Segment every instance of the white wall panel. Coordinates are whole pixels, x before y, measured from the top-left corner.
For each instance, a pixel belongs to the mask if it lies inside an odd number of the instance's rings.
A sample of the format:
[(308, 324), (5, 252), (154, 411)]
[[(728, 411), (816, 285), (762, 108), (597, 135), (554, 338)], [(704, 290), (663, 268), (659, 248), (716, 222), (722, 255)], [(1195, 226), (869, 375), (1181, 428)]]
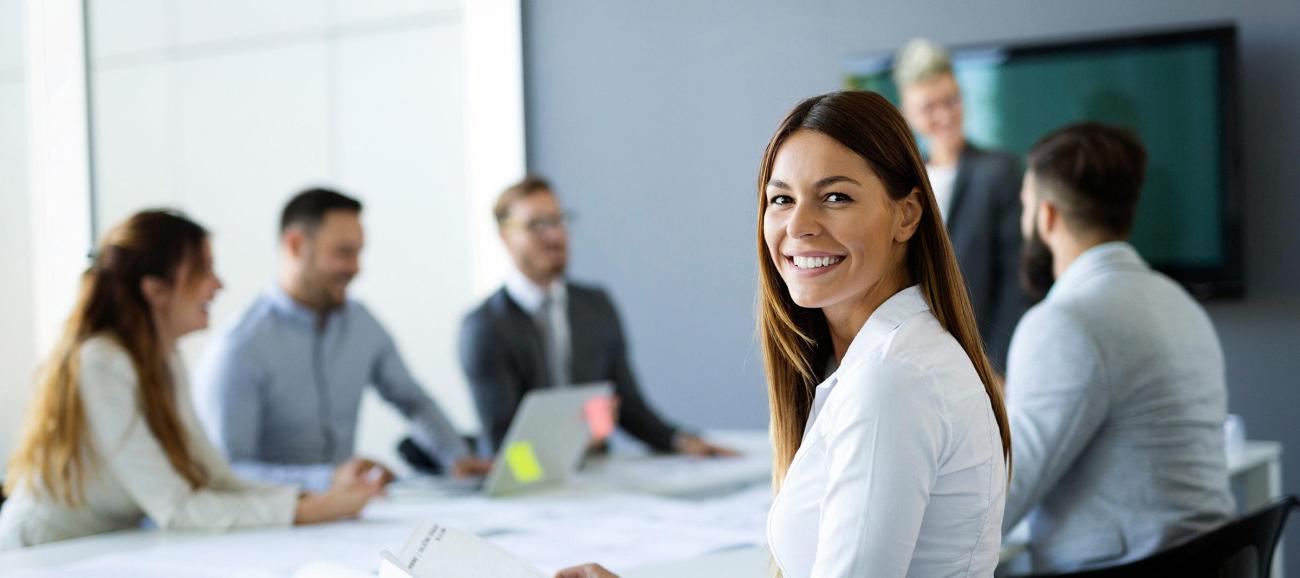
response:
[(176, 16), (175, 43), (179, 46), (235, 41), (255, 41), (264, 36), (321, 31), (325, 25), (327, 0), (172, 0)]
[(96, 158), (97, 214), (101, 236), (110, 227), (142, 208), (156, 206), (178, 206), (180, 202), (176, 185), (173, 179), (175, 151), (170, 120), (172, 105), (170, 64), (162, 62), (148, 65), (104, 70), (94, 76), (95, 111), (94, 150)]
[(333, 0), (332, 22), (336, 24), (356, 24), (438, 12), (458, 12), (461, 0)]
[(95, 0), (89, 3), (90, 12), (92, 53), (96, 62), (116, 56), (146, 53), (161, 54), (169, 48), (172, 33), (173, 3), (169, 0)]
[[(212, 231), (215, 261), (227, 287), (214, 306), (214, 322), (226, 323), (243, 310), (259, 292), (274, 281), (277, 261), (277, 226), (279, 210), (287, 198), (304, 187), (329, 181), (328, 150), (329, 128), (326, 88), (326, 48), (323, 41), (252, 52), (235, 52), (223, 56), (185, 61), (176, 69), (176, 185), (183, 208)], [(192, 359), (203, 339), (186, 344)]]
[[(476, 429), (472, 403), (456, 361), (456, 338), (459, 321), (469, 305), (470, 267), (466, 224), (467, 200), (464, 183), (462, 96), (458, 80), (463, 77), (461, 39), (458, 23), (341, 40), (338, 49), (337, 108), (339, 185), (366, 201), (367, 245), (364, 270), (355, 291), (388, 326), (415, 375), (462, 429)], [(406, 429), (389, 407), (371, 402), (363, 410), (363, 434), (358, 446), (371, 452), (388, 452), (393, 438)]]
[[(0, 284), (0, 464), (7, 461), (15, 443), (32, 385), (32, 376), (36, 366), (36, 353), (33, 339), (35, 323), (32, 313), (33, 295), (28, 193), (27, 162), (26, 86), (22, 83), (0, 84), (0, 205), (5, 208), (0, 214), (0, 279), (6, 280)], [(10, 4), (0, 5), (0, 20), (14, 17)]]
[(0, 82), (19, 73), (24, 66), (24, 29), (23, 24), (25, 20), (23, 4), (23, 0), (0, 0)]

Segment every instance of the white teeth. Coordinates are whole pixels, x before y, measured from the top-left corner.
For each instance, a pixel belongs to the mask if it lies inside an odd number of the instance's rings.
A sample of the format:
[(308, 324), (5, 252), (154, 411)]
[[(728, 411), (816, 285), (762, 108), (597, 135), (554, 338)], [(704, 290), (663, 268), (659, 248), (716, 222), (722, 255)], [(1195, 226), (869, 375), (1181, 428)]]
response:
[(824, 267), (836, 264), (842, 261), (843, 257), (836, 256), (820, 257), (793, 256), (792, 259), (796, 267), (802, 269), (811, 269)]

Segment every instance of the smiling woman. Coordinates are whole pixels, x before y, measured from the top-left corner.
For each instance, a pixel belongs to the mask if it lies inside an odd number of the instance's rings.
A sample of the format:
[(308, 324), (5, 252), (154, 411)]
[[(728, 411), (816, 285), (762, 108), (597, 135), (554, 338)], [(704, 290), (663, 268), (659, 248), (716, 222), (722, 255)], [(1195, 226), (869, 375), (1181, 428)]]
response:
[(776, 454), (774, 482), (779, 491), (769, 517), (769, 543), (778, 566), (786, 576), (991, 575), (997, 559), (1010, 444), (1000, 386), (984, 353), (964, 285), (915, 144), (901, 115), (880, 95), (867, 92), (838, 92), (807, 99), (787, 116), (768, 145), (759, 176), (760, 335), (765, 352)]
[[(802, 101), (783, 121), (766, 149), (758, 180), (759, 332), (765, 355), (775, 452), (774, 485), (778, 492), (768, 517), (768, 543), (780, 573), (788, 577), (992, 576), (998, 559), (1011, 444), (1001, 389), (983, 349), (966, 290), (912, 134), (896, 109), (875, 92), (836, 92)], [(610, 578), (614, 575), (596, 564), (563, 569), (558, 578)]]

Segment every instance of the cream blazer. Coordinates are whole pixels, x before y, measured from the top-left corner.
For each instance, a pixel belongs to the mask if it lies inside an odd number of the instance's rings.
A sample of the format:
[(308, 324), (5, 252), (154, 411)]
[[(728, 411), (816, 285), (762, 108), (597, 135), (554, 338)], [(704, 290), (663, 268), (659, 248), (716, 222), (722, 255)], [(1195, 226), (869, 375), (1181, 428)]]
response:
[(81, 376), (79, 388), (89, 432), (88, 469), (83, 504), (73, 509), (23, 486), (0, 509), (0, 550), (39, 544), (139, 526), (146, 517), (162, 528), (216, 530), (253, 526), (287, 526), (293, 523), (298, 497), (297, 487), (258, 485), (236, 479), (225, 460), (204, 435), (192, 406), (189, 384), (178, 354), (173, 354), (170, 363), (177, 392), (177, 407), (191, 452), (210, 477), (208, 485), (195, 491), (172, 467), (160, 445), (144, 421), (135, 371), (126, 351), (111, 338), (96, 336), (86, 341), (78, 351)]

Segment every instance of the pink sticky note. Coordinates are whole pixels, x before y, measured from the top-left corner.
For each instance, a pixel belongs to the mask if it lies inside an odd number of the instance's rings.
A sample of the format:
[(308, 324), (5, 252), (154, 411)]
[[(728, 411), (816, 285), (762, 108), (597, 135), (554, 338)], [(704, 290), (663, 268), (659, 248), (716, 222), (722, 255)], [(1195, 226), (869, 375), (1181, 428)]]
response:
[(612, 398), (607, 396), (589, 398), (584, 404), (584, 414), (592, 437), (597, 440), (604, 440), (612, 434), (615, 426), (614, 419)]

